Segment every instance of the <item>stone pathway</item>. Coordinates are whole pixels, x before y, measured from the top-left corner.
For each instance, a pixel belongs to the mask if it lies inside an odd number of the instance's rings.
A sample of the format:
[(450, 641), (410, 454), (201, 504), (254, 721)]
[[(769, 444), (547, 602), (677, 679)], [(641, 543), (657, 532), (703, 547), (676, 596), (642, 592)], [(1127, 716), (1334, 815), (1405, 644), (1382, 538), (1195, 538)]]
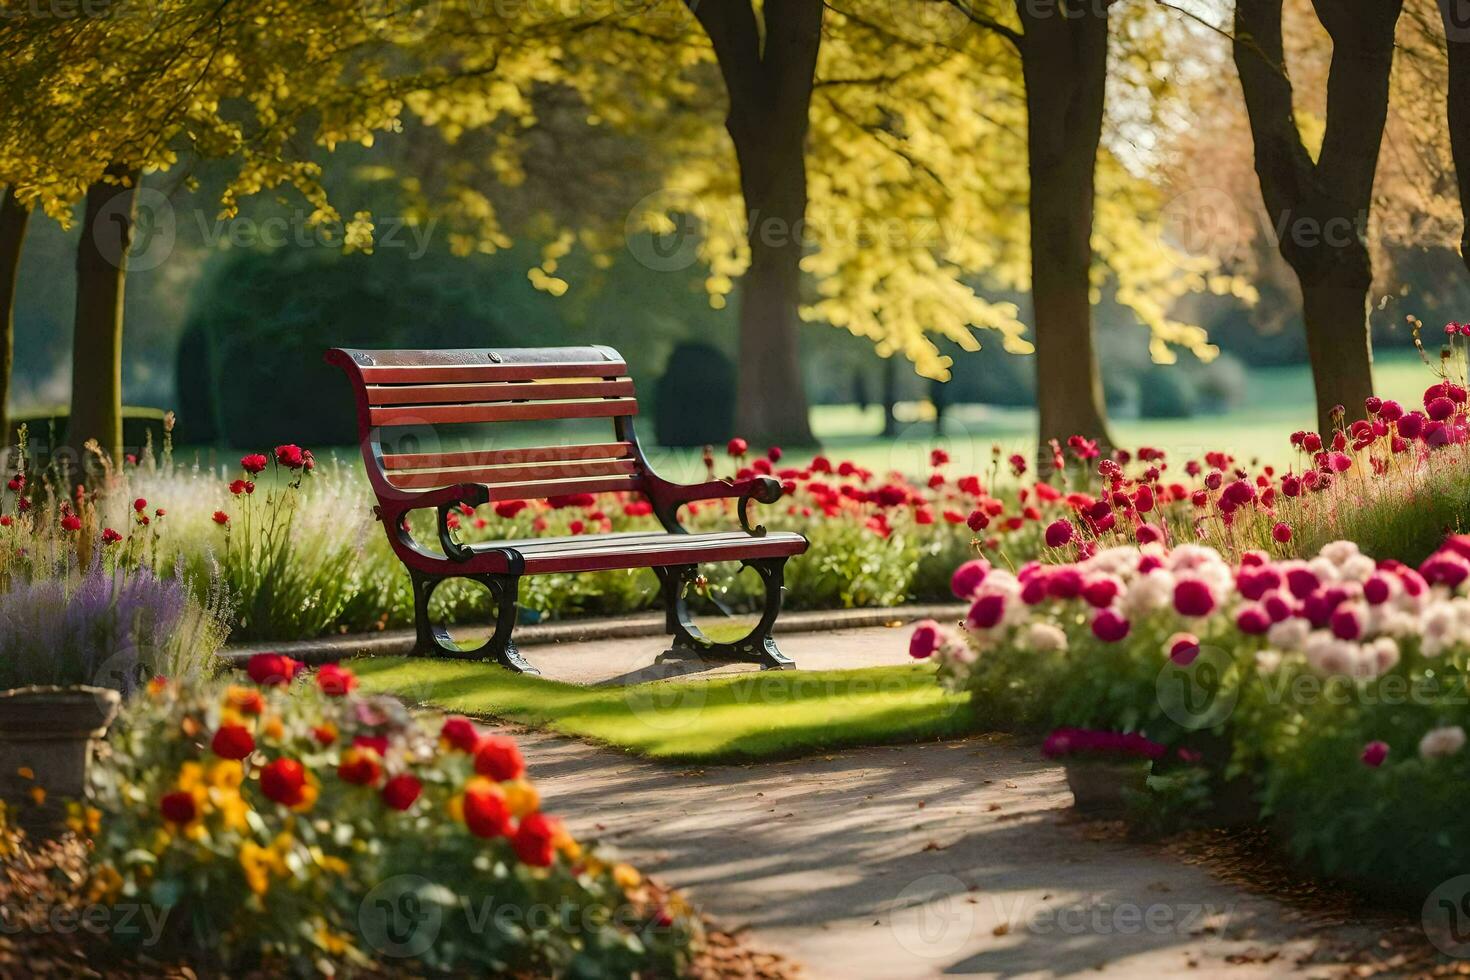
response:
[(1061, 771), (1041, 760), (1034, 745), (983, 736), (938, 744), (859, 749), (784, 763), (700, 769), (662, 765), (560, 737), (517, 732), (549, 810), (564, 816), (578, 837), (600, 839), (634, 862), (680, 888), (730, 929), (748, 925), (752, 944), (791, 956), (813, 977), (895, 979), (941, 976), (1046, 977), (1102, 972), (1114, 976), (1267, 977), (1336, 975), (1341, 968), (1320, 960), (1319, 950), (1343, 944), (1367, 946), (1377, 931), (1371, 922), (1349, 928), (1317, 922), (1277, 902), (1229, 885), (1150, 846), (1116, 840), (1069, 816), (1070, 797)]

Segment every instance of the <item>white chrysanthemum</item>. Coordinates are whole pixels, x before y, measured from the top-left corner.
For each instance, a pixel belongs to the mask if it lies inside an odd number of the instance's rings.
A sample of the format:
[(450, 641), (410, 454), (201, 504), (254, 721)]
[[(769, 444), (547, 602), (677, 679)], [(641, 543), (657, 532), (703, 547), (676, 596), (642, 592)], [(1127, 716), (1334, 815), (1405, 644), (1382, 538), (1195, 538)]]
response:
[(1350, 540), (1338, 540), (1326, 544), (1319, 552), (1320, 556), (1330, 561), (1335, 565), (1342, 565), (1351, 559), (1361, 554), (1358, 545)]
[(1370, 557), (1360, 554), (1356, 554), (1344, 560), (1339, 568), (1343, 580), (1359, 583), (1364, 582), (1373, 575), (1376, 570), (1376, 564)]
[(1419, 754), (1425, 759), (1444, 757), (1456, 754), (1463, 748), (1467, 736), (1461, 727), (1452, 725), (1432, 729), (1424, 735), (1418, 746)]
[(1339, 566), (1334, 562), (1320, 555), (1307, 560), (1306, 566), (1323, 584), (1336, 583), (1341, 577)]
[(1285, 650), (1296, 651), (1301, 649), (1310, 632), (1310, 625), (1308, 621), (1296, 617), (1292, 617), (1273, 624), (1267, 632), (1267, 638), (1272, 646)]
[(1319, 674), (1326, 676), (1342, 675), (1351, 673), (1357, 658), (1357, 645), (1340, 640), (1328, 631), (1316, 630), (1311, 633), (1303, 644), (1303, 652), (1310, 667)]
[(1437, 657), (1455, 643), (1459, 632), (1458, 618), (1449, 603), (1440, 602), (1432, 605), (1425, 609), (1420, 619), (1419, 630), (1422, 638), (1421, 653), (1427, 657)]
[(1138, 548), (1127, 546), (1117, 546), (1100, 551), (1080, 566), (1085, 572), (1116, 575), (1123, 577), (1135, 572), (1141, 555)]
[(1044, 622), (1033, 622), (1025, 629), (1023, 642), (1026, 647), (1038, 653), (1051, 653), (1065, 651), (1068, 645), (1067, 636), (1061, 628), (1053, 624)]
[(1118, 605), (1131, 620), (1171, 606), (1174, 586), (1174, 577), (1162, 569), (1156, 569), (1151, 572), (1134, 579), (1119, 598)]
[(1276, 650), (1269, 649), (1260, 651), (1255, 654), (1255, 665), (1258, 673), (1265, 675), (1274, 673), (1280, 667), (1283, 657), (1282, 653)]
[(1393, 638), (1386, 636), (1380, 636), (1365, 648), (1375, 661), (1376, 671), (1375, 676), (1385, 673), (1398, 664), (1401, 655), (1399, 645)]

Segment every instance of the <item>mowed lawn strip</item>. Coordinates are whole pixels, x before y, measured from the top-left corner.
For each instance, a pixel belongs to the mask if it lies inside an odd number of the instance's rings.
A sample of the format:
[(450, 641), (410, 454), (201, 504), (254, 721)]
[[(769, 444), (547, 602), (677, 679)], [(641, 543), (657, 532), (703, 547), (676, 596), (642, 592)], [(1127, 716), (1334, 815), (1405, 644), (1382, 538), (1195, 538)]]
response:
[(351, 662), (364, 691), (397, 695), (412, 705), (517, 723), (613, 745), (651, 758), (695, 762), (737, 762), (797, 756), (848, 746), (917, 741), (959, 734), (974, 728), (967, 695), (943, 691), (926, 665), (823, 671), (771, 671), (714, 678), (653, 682), (628, 686), (582, 686), (516, 674), (486, 663), (406, 658), (364, 658)]

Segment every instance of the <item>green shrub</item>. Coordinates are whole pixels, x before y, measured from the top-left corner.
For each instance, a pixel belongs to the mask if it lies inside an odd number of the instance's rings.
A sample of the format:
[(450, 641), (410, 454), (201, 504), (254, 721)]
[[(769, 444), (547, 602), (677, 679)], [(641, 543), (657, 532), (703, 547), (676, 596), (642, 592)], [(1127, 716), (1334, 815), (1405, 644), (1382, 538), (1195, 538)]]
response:
[(685, 447), (723, 444), (733, 437), (736, 402), (736, 375), (734, 365), (724, 353), (711, 345), (702, 343), (684, 343), (675, 347), (655, 388), (655, 430), (658, 444), (665, 447)]
[(1189, 376), (1177, 366), (1152, 366), (1138, 381), (1139, 417), (1157, 419), (1186, 418), (1194, 416), (1198, 409), (1198, 394)]

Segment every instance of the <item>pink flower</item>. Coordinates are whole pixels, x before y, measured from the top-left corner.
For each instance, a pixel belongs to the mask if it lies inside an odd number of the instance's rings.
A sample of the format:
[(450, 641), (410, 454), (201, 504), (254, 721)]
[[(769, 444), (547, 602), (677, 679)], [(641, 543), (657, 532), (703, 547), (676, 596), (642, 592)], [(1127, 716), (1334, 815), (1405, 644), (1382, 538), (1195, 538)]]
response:
[(1170, 661), (1181, 667), (1187, 667), (1196, 659), (1200, 651), (1200, 642), (1195, 635), (1185, 632), (1180, 632), (1172, 635), (1165, 643), (1165, 648)]
[(740, 437), (736, 437), (729, 440), (727, 444), (727, 454), (734, 458), (742, 458), (748, 453), (748, 444), (746, 440)]
[(274, 453), (277, 463), (293, 470), (301, 468), (305, 465), (308, 454), (298, 446), (294, 444), (286, 444), (275, 447)]
[(1177, 581), (1174, 592), (1174, 604), (1176, 612), (1182, 616), (1193, 617), (1204, 617), (1213, 612), (1216, 606), (1216, 599), (1213, 592), (1207, 583), (1197, 578), (1185, 578)]
[(1278, 542), (1283, 544), (1289, 542), (1292, 538), (1292, 529), (1289, 524), (1283, 522), (1279, 522), (1272, 528), (1272, 537)]
[(1265, 609), (1258, 605), (1252, 605), (1244, 608), (1237, 614), (1236, 625), (1240, 631), (1249, 635), (1257, 635), (1264, 634), (1272, 624), (1271, 618)]
[(1161, 542), (1164, 536), (1162, 529), (1155, 525), (1148, 523), (1143, 523), (1136, 529), (1135, 536), (1137, 541), (1140, 545), (1152, 543)]
[(933, 655), (942, 646), (943, 636), (939, 624), (930, 618), (917, 623), (911, 637), (909, 652), (914, 659), (925, 659)]
[(970, 628), (980, 630), (993, 628), (1002, 621), (1005, 611), (1005, 598), (997, 594), (989, 594), (978, 599), (973, 603), (967, 615), (966, 623)]
[(1383, 741), (1374, 740), (1364, 746), (1360, 757), (1363, 764), (1372, 768), (1376, 768), (1382, 765), (1389, 753), (1389, 746)]
[(1054, 522), (1047, 527), (1044, 534), (1047, 547), (1058, 548), (1063, 547), (1073, 540), (1075, 533), (1075, 528), (1069, 520), (1063, 518)]
[(1098, 639), (1106, 643), (1112, 643), (1120, 641), (1128, 635), (1131, 627), (1129, 622), (1117, 609), (1107, 608), (1099, 611), (1094, 617), (1091, 624), (1091, 630)]
[(973, 598), (975, 592), (980, 587), (991, 568), (990, 563), (983, 559), (974, 559), (961, 565), (953, 574), (951, 581), (951, 589), (956, 598), (967, 600)]
[(249, 454), (242, 457), (240, 461), (240, 465), (245, 472), (253, 474), (258, 474), (264, 471), (268, 463), (268, 458), (262, 454)]

